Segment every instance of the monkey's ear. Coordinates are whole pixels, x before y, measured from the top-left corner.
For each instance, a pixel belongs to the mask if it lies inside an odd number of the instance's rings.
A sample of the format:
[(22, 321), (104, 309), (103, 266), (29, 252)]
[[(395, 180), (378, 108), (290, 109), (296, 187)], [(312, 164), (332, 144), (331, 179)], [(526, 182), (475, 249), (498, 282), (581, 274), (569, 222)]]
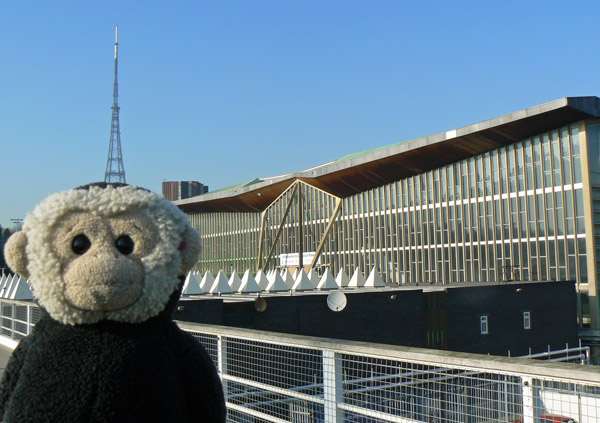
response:
[(201, 238), (199, 233), (191, 227), (189, 225), (184, 232), (183, 239), (179, 247), (182, 259), (182, 274), (187, 274), (196, 264), (201, 252)]
[(12, 270), (21, 276), (29, 279), (29, 273), (27, 269), (28, 261), (26, 254), (27, 237), (24, 231), (19, 231), (10, 236), (5, 246), (4, 251), (5, 258), (7, 263)]

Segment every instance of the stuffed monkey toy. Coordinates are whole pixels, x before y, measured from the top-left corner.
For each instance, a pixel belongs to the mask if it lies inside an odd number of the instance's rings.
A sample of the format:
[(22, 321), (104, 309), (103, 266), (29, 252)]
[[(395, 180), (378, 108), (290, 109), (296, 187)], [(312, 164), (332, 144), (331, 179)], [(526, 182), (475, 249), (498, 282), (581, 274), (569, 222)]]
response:
[(23, 339), (12, 354), (0, 385), (0, 415), (4, 423), (51, 422), (208, 422), (223, 423), (226, 416), (222, 386), (211, 357), (192, 336), (180, 330), (171, 317), (180, 295), (184, 275), (192, 269), (200, 254), (200, 237), (177, 207), (162, 197), (142, 188), (121, 184), (96, 183), (51, 195), (40, 203), (24, 220), (23, 230), (12, 235), (5, 247), (5, 255), (10, 268), (27, 279), (43, 314), (30, 335)]

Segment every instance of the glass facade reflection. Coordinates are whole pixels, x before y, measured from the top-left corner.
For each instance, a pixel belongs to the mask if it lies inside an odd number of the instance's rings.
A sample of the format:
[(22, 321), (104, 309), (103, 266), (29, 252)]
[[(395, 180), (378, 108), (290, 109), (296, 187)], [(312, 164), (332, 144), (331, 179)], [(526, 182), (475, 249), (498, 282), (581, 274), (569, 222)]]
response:
[[(401, 284), (414, 283), (450, 284), (455, 282), (521, 280), (575, 280), (579, 293), (579, 318), (582, 325), (589, 324), (589, 289), (592, 282), (594, 298), (599, 256), (593, 248), (600, 248), (600, 124), (588, 120), (532, 136), (509, 145), (342, 199), (341, 210), (326, 236), (326, 228), (338, 198), (305, 183), (299, 183), (298, 194), (289, 190), (263, 213), (189, 213), (190, 220), (204, 238), (204, 253), (197, 267), (201, 271), (257, 270), (259, 249), (264, 267), (272, 268), (279, 265), (279, 254), (318, 250), (320, 240), (325, 239), (319, 265), (328, 267), (336, 274), (342, 268), (350, 275), (357, 267), (366, 275), (376, 266), (386, 282)], [(586, 222), (585, 207), (590, 207), (593, 211)], [(273, 254), (267, 263), (269, 250)]]

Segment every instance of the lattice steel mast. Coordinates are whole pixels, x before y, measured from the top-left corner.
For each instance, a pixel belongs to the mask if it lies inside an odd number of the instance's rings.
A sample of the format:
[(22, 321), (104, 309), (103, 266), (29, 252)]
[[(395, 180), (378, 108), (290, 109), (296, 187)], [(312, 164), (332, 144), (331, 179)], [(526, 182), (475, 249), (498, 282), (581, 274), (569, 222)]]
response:
[(117, 182), (126, 183), (125, 174), (123, 163), (120, 136), (119, 117), (118, 94), (118, 84), (117, 80), (118, 62), (118, 25), (116, 27), (114, 50), (114, 78), (113, 99), (111, 129), (109, 149), (108, 157), (105, 174), (104, 182)]

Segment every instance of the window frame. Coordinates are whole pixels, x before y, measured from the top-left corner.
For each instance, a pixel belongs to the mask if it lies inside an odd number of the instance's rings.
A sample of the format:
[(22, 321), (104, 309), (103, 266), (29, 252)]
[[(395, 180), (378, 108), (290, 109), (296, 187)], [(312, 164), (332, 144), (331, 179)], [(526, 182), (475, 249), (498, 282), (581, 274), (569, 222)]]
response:
[(481, 315), (480, 318), (480, 334), (485, 335), (489, 334), (489, 320), (488, 315)]
[(531, 328), (531, 312), (529, 311), (523, 311), (523, 326), (524, 330), (530, 330)]

